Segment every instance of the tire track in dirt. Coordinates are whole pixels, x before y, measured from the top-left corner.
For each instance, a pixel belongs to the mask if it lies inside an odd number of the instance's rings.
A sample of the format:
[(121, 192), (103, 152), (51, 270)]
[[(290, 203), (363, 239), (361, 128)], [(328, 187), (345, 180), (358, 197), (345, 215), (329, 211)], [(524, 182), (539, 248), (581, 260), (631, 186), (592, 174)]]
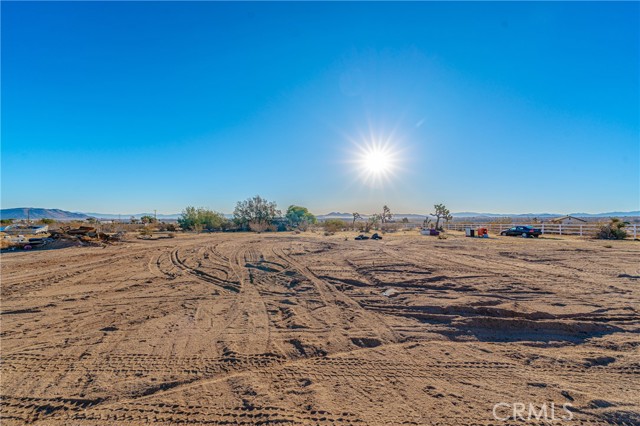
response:
[[(535, 341), (512, 343), (450, 341), (435, 335), (431, 326), (397, 314), (406, 311), (442, 307), (457, 315), (514, 313), (526, 318), (547, 312), (542, 305), (482, 304), (501, 295), (490, 293), (508, 278), (492, 270), (475, 279), (476, 265), (445, 262), (444, 249), (404, 242), (407, 253), (389, 249), (402, 259), (380, 251), (382, 244), (357, 246), (351, 242), (332, 243), (326, 238), (268, 235), (223, 235), (176, 238), (171, 245), (149, 245), (108, 269), (94, 268), (64, 280), (41, 294), (19, 293), (26, 300), (19, 306), (16, 297), (3, 321), (11, 336), (0, 360), (3, 377), (2, 424), (84, 425), (124, 424), (392, 424), (495, 425), (489, 407), (485, 419), (480, 412), (491, 402), (506, 397), (564, 401), (566, 389), (580, 411), (572, 425), (624, 425), (626, 412), (636, 411), (634, 391), (640, 369), (632, 340), (635, 315), (622, 309), (567, 310), (568, 314), (584, 322), (602, 315), (626, 325), (627, 334), (620, 333), (575, 344)], [(187, 268), (200, 269), (219, 280), (238, 281), (240, 292), (217, 297), (207, 279), (164, 280), (164, 271), (192, 276), (172, 263), (170, 255), (173, 249)], [(557, 296), (550, 284), (537, 291), (537, 275), (550, 282), (549, 276), (524, 270), (522, 283), (530, 287), (527, 300), (550, 302)], [(274, 323), (272, 311), (276, 307), (289, 308), (301, 321)], [(383, 298), (380, 287), (396, 281), (407, 284), (398, 298)], [(393, 330), (415, 330), (411, 342), (399, 343), (387, 334), (387, 325)], [(363, 277), (363, 284), (343, 285), (329, 277)], [(411, 286), (440, 275), (446, 277), (425, 290)], [(281, 343), (297, 339), (303, 348), (299, 355)], [(453, 260), (468, 241), (446, 249)], [(48, 308), (41, 299), (54, 295), (56, 304)], [(70, 297), (66, 292), (70, 285), (82, 284)], [(554, 256), (541, 256), (540, 263), (556, 262)], [(43, 306), (42, 313), (28, 313), (33, 306)], [(378, 281), (365, 282), (366, 270)], [(459, 279), (466, 287), (446, 286)], [(303, 280), (299, 286), (288, 286), (290, 280)], [(326, 353), (310, 351), (314, 343)], [(506, 262), (528, 262), (518, 257)], [(491, 322), (477, 326), (491, 329)], [(619, 422), (608, 415), (621, 415)]]
[[(329, 357), (288, 361), (276, 357), (276, 364), (272, 364), (267, 355), (250, 370), (237, 372), (220, 377), (166, 387), (160, 386), (158, 392), (131, 400), (122, 400), (115, 402), (101, 401), (80, 407), (85, 414), (77, 414), (79, 410), (72, 407), (66, 409), (71, 419), (97, 419), (114, 416), (114, 412), (122, 412), (124, 407), (138, 406), (149, 407), (154, 406), (153, 398), (164, 398), (176, 392), (184, 393), (188, 390), (221, 382), (240, 377), (263, 377), (270, 382), (310, 379), (314, 382), (330, 383), (334, 382), (347, 384), (352, 379), (359, 380), (364, 377), (382, 382), (393, 380), (423, 381), (427, 383), (437, 377), (448, 381), (454, 377), (458, 381), (478, 377), (474, 372), (481, 371), (484, 379), (489, 372), (495, 376), (494, 380), (499, 381), (517, 374), (525, 377), (530, 374), (540, 379), (539, 371), (546, 371), (552, 377), (560, 372), (555, 368), (541, 368), (510, 362), (472, 361), (462, 362), (422, 362), (410, 359), (394, 361), (372, 361), (365, 354), (373, 349), (360, 349)], [(570, 368), (575, 378), (575, 373), (591, 376), (598, 373), (609, 374), (613, 372), (610, 367), (584, 368)], [(209, 421), (217, 421), (215, 416), (208, 415)], [(131, 415), (137, 415), (134, 409)], [(157, 357), (158, 362), (164, 361)], [(233, 355), (239, 358), (243, 356)]]
[(229, 259), (229, 266), (240, 284), (240, 290), (230, 311), (230, 315), (220, 336), (226, 343), (226, 347), (241, 354), (248, 349), (254, 354), (261, 353), (266, 353), (270, 351), (270, 335), (268, 314), (262, 297), (248, 278), (245, 266), (248, 254), (247, 247), (235, 247)]
[(273, 247), (274, 254), (290, 265), (306, 278), (310, 280), (318, 291), (325, 305), (329, 309), (333, 312), (334, 318), (339, 318), (345, 314), (344, 308), (348, 308), (348, 310), (357, 312), (374, 333), (376, 338), (381, 342), (397, 342), (402, 339), (388, 326), (380, 316), (369, 311), (363, 308), (358, 302), (327, 284), (319, 278), (307, 267), (291, 257), (285, 254), (281, 248)]
[(239, 293), (240, 291), (240, 284), (229, 281), (225, 281), (196, 267), (191, 267), (186, 264), (186, 262), (180, 259), (179, 249), (174, 249), (170, 254), (172, 263), (178, 268), (202, 281), (207, 282), (216, 286), (223, 290), (230, 292)]

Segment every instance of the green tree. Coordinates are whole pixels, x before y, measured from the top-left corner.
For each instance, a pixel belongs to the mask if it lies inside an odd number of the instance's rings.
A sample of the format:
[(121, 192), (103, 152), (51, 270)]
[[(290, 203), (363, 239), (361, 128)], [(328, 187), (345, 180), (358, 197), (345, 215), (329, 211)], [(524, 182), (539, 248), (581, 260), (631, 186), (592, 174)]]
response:
[(436, 217), (436, 229), (440, 229), (439, 225), (441, 219), (447, 221), (451, 220), (453, 218), (452, 217), (449, 210), (442, 204), (436, 204), (435, 206), (434, 204), (435, 213), (430, 214)]
[(211, 231), (225, 229), (228, 225), (228, 221), (222, 213), (203, 208), (196, 208), (192, 206), (187, 206), (182, 212), (178, 219), (178, 223), (181, 228), (185, 230), (195, 230), (197, 233), (204, 229)]
[(180, 216), (177, 221), (180, 227), (184, 230), (193, 230), (195, 226), (198, 221), (198, 216), (197, 209), (192, 206), (187, 206), (182, 212)]
[(404, 217), (401, 222), (405, 224), (408, 224), (409, 223), (409, 219), (406, 217)]
[(40, 225), (41, 224), (45, 224), (47, 225), (55, 223), (55, 220), (50, 218), (43, 218), (39, 220)]
[(148, 215), (144, 215), (146, 216), (142, 216), (140, 219), (143, 224), (147, 224), (156, 223), (157, 221), (155, 217)]
[(314, 224), (318, 221), (315, 216), (309, 212), (307, 208), (299, 206), (291, 205), (287, 210), (285, 216), (290, 226), (298, 228), (302, 227), (306, 229), (306, 225), (310, 224)]
[(227, 227), (228, 221), (222, 213), (216, 212), (208, 209), (200, 208), (198, 211), (198, 218), (204, 229), (211, 231), (216, 230), (221, 230)]
[(86, 219), (86, 222), (92, 224), (98, 224), (98, 219), (94, 217), (90, 217)]
[(238, 201), (234, 210), (234, 220), (238, 225), (244, 229), (251, 229), (260, 232), (267, 229), (271, 224), (275, 218), (281, 215), (281, 211), (277, 209), (276, 203), (264, 199), (258, 195), (243, 201)]
[(11, 225), (13, 223), (13, 219), (0, 219), (0, 224), (3, 225)]

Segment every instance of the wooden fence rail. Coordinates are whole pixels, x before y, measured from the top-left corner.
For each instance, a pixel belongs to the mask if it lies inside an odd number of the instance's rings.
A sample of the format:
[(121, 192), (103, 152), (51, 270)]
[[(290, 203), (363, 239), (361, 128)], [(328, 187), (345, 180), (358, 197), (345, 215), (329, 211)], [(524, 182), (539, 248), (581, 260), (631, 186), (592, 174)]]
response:
[[(600, 228), (600, 224), (593, 223), (583, 224), (560, 224), (543, 223), (530, 225), (541, 230), (543, 234), (569, 235), (590, 236), (595, 235)], [(445, 225), (445, 229), (463, 231), (467, 228), (476, 229), (480, 227), (484, 227), (488, 229), (490, 233), (499, 233), (504, 230), (508, 229), (515, 226), (522, 226), (523, 224), (486, 223), (475, 223), (471, 224), (457, 223), (450, 222)], [(628, 224), (626, 228), (628, 235), (633, 237), (634, 239), (638, 237), (638, 224)]]

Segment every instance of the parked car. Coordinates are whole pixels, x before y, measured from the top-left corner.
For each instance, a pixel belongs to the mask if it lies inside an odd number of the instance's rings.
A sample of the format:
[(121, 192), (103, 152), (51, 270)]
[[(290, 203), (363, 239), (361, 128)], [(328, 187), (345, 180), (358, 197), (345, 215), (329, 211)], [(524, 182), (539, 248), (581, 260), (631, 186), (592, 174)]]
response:
[(378, 234), (379, 233), (374, 233), (371, 238), (371, 239), (376, 240), (381, 240), (382, 238), (383, 237)]
[(501, 231), (500, 235), (507, 236), (520, 236), (524, 238), (531, 237), (539, 237), (542, 233), (541, 229), (534, 228), (530, 226), (517, 226)]
[(355, 240), (365, 240), (369, 239), (369, 237), (363, 234), (361, 234), (356, 237), (355, 236)]

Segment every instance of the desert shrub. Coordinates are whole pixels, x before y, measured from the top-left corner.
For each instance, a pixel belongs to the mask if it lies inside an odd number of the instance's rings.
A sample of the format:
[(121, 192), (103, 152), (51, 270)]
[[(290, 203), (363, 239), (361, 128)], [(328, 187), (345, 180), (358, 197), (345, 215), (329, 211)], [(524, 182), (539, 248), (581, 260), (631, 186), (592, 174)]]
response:
[(380, 226), (381, 231), (384, 233), (390, 233), (397, 232), (400, 228), (402, 225), (398, 223), (385, 223)]
[(267, 227), (268, 232), (273, 232), (282, 231), (286, 230), (286, 225), (283, 225), (283, 228), (280, 227), (280, 224), (276, 225), (277, 224), (272, 224)]
[(152, 231), (150, 229), (146, 228), (143, 228), (139, 230), (140, 235), (147, 236), (148, 236), (152, 235)]
[(260, 221), (250, 221), (248, 226), (251, 231), (259, 233), (266, 231), (269, 227), (270, 226), (268, 222)]
[(346, 223), (343, 221), (339, 219), (327, 219), (323, 224), (323, 226), (326, 232), (333, 233), (337, 232), (341, 230), (346, 227)]
[(626, 230), (624, 229), (627, 223), (618, 218), (612, 218), (609, 223), (601, 226), (596, 232), (595, 238), (599, 239), (616, 240), (620, 240), (626, 238), (627, 234)]
[(256, 228), (262, 229), (265, 226), (269, 226), (277, 217), (281, 215), (281, 211), (277, 209), (276, 202), (271, 202), (257, 195), (255, 197), (242, 201), (238, 201), (234, 210), (234, 222), (242, 229), (248, 229), (258, 232), (262, 232)]
[(175, 224), (169, 223), (165, 225), (165, 227), (166, 231), (173, 232), (177, 231), (177, 228)]
[(211, 231), (225, 228), (227, 225), (227, 220), (222, 213), (217, 212), (203, 208), (197, 208), (190, 206), (184, 209), (178, 221), (178, 223), (182, 229), (189, 230), (194, 230), (199, 233), (204, 229)]

